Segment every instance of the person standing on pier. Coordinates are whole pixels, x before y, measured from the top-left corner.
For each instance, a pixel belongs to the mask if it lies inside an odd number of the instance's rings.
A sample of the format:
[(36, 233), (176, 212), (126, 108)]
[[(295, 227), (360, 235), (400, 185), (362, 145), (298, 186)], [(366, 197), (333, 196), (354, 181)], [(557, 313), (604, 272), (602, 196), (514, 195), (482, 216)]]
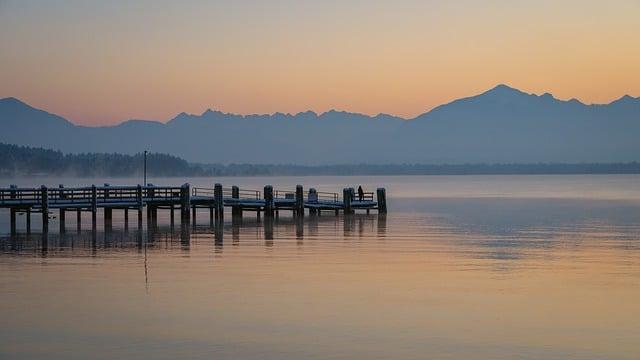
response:
[(358, 188), (358, 193), (359, 201), (363, 201), (364, 197), (364, 192), (362, 187), (361, 184)]

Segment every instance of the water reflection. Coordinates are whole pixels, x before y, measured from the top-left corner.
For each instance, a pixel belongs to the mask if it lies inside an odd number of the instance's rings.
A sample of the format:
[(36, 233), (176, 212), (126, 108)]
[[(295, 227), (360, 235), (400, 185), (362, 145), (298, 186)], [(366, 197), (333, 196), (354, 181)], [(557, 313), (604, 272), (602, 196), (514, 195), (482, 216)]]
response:
[(148, 358), (280, 359), (284, 357), (299, 358), (633, 358), (638, 352), (640, 253), (640, 206), (626, 203), (602, 202), (431, 199), (418, 203), (394, 202), (395, 211), (387, 215), (321, 216), (231, 219), (220, 223), (204, 221), (183, 225), (162, 218), (143, 230), (114, 221), (110, 230), (92, 230), (23, 234), (0, 237), (1, 319), (0, 358), (38, 358), (37, 349), (48, 349), (43, 358), (68, 358), (68, 353), (50, 344), (62, 344), (87, 359), (99, 353), (118, 358), (140, 358), (140, 347)]
[(65, 255), (86, 255), (97, 256), (112, 249), (144, 248), (173, 250), (178, 249), (187, 255), (195, 242), (206, 247), (210, 245), (215, 253), (222, 254), (226, 240), (235, 246), (245, 243), (258, 242), (269, 249), (281, 242), (295, 241), (296, 246), (302, 246), (307, 241), (324, 241), (328, 249), (343, 241), (357, 239), (363, 250), (371, 250), (374, 245), (366, 242), (371, 239), (391, 239), (395, 241), (382, 249), (386, 252), (400, 252), (409, 250), (415, 252), (446, 251), (467, 257), (490, 260), (502, 270), (516, 267), (516, 261), (539, 256), (551, 256), (558, 247), (597, 246), (610, 249), (639, 250), (640, 218), (640, 206), (630, 203), (563, 200), (476, 199), (433, 199), (418, 204), (418, 209), (411, 209), (415, 204), (402, 204), (412, 211), (381, 215), (318, 216), (262, 218), (249, 217), (239, 218), (228, 217), (226, 222), (174, 224), (167, 219), (149, 223), (147, 228), (131, 230), (122, 223), (116, 222), (102, 229), (43, 234), (35, 233), (0, 236), (0, 250), (7, 254), (35, 254), (43, 257)]
[[(345, 238), (371, 236), (383, 238), (386, 234), (386, 215), (372, 215), (356, 214), (336, 217), (309, 216), (305, 217), (283, 217), (255, 219), (242, 219), (236, 218), (226, 222), (216, 222), (210, 225), (194, 224), (166, 224), (151, 222), (147, 229), (130, 230), (127, 226), (118, 227), (113, 224), (100, 229), (71, 232), (46, 233), (10, 234), (0, 237), (0, 250), (6, 254), (25, 254), (45, 256), (65, 256), (84, 255), (99, 256), (101, 252), (108, 252), (115, 249), (121, 250), (134, 249), (141, 251), (148, 249), (179, 249), (184, 252), (189, 252), (194, 241), (201, 242), (211, 239), (215, 251), (219, 253), (223, 251), (226, 235), (230, 238), (234, 246), (241, 245), (241, 240), (261, 240), (266, 247), (273, 247), (277, 241), (295, 239), (297, 245), (304, 245), (305, 235), (311, 239), (320, 237), (341, 235)], [(342, 228), (342, 234), (337, 233), (338, 228)]]

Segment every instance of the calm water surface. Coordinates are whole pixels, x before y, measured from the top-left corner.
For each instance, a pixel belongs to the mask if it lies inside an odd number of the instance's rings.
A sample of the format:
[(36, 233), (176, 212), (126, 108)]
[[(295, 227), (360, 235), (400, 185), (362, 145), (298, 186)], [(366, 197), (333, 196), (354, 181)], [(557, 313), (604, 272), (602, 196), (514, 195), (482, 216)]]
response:
[[(48, 237), (35, 228), (31, 235), (23, 234), (23, 217), (19, 217), (19, 236), (9, 237), (8, 211), (0, 210), (0, 358), (15, 359), (300, 359), (467, 359), (472, 358), (495, 359), (635, 359), (640, 358), (640, 176), (418, 176), (402, 177), (226, 178), (215, 180), (248, 188), (259, 188), (268, 183), (287, 189), (298, 183), (330, 191), (362, 183), (367, 188), (387, 186), (390, 213), (385, 217), (372, 215), (306, 217), (299, 222), (284, 213), (274, 222), (258, 221), (249, 213), (241, 224), (232, 224), (229, 213), (223, 227), (210, 227), (206, 212), (199, 213), (196, 226), (171, 227), (162, 211), (158, 227), (138, 229), (135, 222), (125, 229), (119, 212), (114, 212), (114, 231), (76, 231), (75, 216), (67, 216), (67, 233), (57, 234), (57, 219), (52, 220)], [(4, 179), (0, 185), (81, 184), (106, 182), (102, 180), (65, 179)], [(177, 179), (153, 179), (157, 185), (185, 182)], [(190, 179), (191, 184), (210, 185), (213, 179)], [(132, 179), (107, 179), (112, 184), (140, 182)]]

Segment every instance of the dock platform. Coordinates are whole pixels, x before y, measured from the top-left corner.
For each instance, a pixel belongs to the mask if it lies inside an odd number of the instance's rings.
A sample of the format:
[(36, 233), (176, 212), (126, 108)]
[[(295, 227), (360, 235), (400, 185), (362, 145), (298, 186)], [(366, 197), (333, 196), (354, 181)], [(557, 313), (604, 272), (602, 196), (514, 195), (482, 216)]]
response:
[(227, 188), (218, 183), (211, 188), (201, 187), (192, 187), (188, 184), (173, 186), (136, 185), (132, 186), (105, 186), (69, 187), (60, 186), (51, 188), (44, 186), (37, 188), (24, 188), (13, 185), (8, 188), (0, 188), (0, 208), (8, 208), (10, 212), (11, 233), (17, 233), (17, 214), (26, 214), (26, 231), (31, 232), (31, 214), (41, 214), (43, 232), (48, 232), (50, 215), (57, 209), (61, 233), (66, 230), (66, 213), (75, 211), (77, 218), (76, 223), (79, 231), (81, 224), (81, 212), (91, 212), (92, 228), (96, 228), (98, 209), (102, 209), (105, 227), (110, 227), (114, 210), (124, 211), (125, 227), (129, 221), (129, 210), (137, 212), (138, 226), (142, 227), (143, 213), (146, 208), (148, 222), (156, 222), (158, 210), (170, 211), (171, 224), (175, 221), (175, 210), (179, 211), (182, 224), (195, 220), (197, 209), (208, 209), (211, 221), (223, 221), (226, 208), (230, 208), (233, 219), (242, 218), (244, 212), (248, 211), (255, 212), (258, 219), (263, 213), (265, 217), (278, 216), (280, 211), (291, 211), (295, 217), (304, 216), (307, 208), (309, 215), (319, 215), (324, 212), (351, 214), (357, 211), (387, 213), (386, 190), (379, 187), (375, 194), (369, 191), (357, 196), (353, 188), (344, 188), (342, 194), (330, 192), (320, 192), (311, 187), (306, 194), (301, 184), (290, 190), (276, 190), (270, 185), (264, 186), (263, 191), (244, 189), (234, 186)]

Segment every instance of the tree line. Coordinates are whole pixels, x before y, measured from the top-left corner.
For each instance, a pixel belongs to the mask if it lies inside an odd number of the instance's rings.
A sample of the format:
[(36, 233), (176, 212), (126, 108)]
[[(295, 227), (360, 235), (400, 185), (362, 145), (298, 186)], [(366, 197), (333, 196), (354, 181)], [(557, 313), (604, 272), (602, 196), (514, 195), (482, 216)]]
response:
[[(514, 164), (399, 164), (311, 165), (273, 164), (196, 164), (168, 154), (150, 153), (147, 157), (147, 168), (149, 176), (162, 177), (183, 176), (277, 176), (340, 175), (482, 175), (549, 174), (640, 174), (640, 162), (615, 163), (580, 163), (576, 164), (556, 163)], [(112, 153), (93, 153), (67, 154), (54, 150), (0, 143), (0, 177), (61, 175), (83, 177), (126, 177), (142, 175), (144, 158), (142, 153), (131, 155)]]

